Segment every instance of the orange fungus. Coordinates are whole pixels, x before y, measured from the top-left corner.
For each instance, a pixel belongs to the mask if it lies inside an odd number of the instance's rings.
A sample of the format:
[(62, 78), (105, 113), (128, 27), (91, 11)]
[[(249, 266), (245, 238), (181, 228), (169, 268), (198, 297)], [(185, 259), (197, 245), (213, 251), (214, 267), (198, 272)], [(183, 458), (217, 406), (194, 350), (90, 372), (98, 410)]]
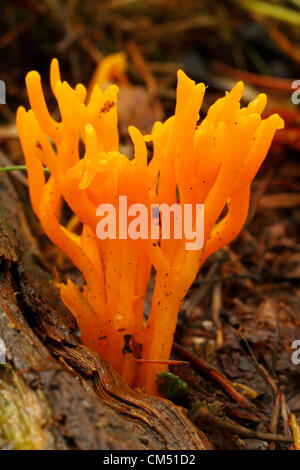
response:
[[(244, 108), (240, 106), (244, 83), (238, 82), (234, 88), (210, 107), (206, 117), (199, 122), (199, 113), (206, 86), (194, 82), (179, 69), (175, 114), (164, 122), (155, 122), (151, 135), (143, 136), (134, 126), (128, 129), (134, 148), (134, 157), (130, 159), (119, 151), (117, 102), (118, 86), (110, 85), (103, 91), (96, 83), (87, 101), (85, 87), (79, 83), (74, 89), (61, 80), (57, 59), (52, 59), (50, 75), (52, 91), (58, 103), (61, 119), (58, 123), (50, 115), (45, 102), (39, 74), (35, 71), (27, 73), (26, 82), (31, 109), (27, 111), (21, 106), (17, 114), (17, 126), (27, 166), (30, 196), (33, 209), (49, 239), (70, 258), (83, 275), (86, 285), (81, 289), (70, 280), (59, 285), (61, 300), (76, 317), (83, 343), (97, 352), (115, 368), (129, 385), (142, 387), (150, 393), (156, 393), (156, 375), (167, 368), (180, 306), (199, 269), (207, 257), (234, 239), (243, 227), (248, 213), (250, 185), (267, 153), (276, 130), (283, 127), (282, 119), (276, 114), (264, 119), (260, 118), (266, 104), (266, 94), (261, 94)], [(99, 239), (96, 232), (98, 222), (97, 209), (100, 204), (110, 204), (115, 207), (117, 222), (125, 215), (120, 213), (119, 196), (127, 196), (127, 205), (142, 204), (151, 211), (152, 204), (178, 204), (182, 207), (186, 204), (204, 204), (203, 248), (186, 250), (186, 236), (163, 238), (160, 226), (154, 237), (132, 239), (119, 233), (117, 225), (115, 238)], [(154, 288), (149, 316), (145, 318), (144, 305), (149, 279), (154, 271)], [(62, 224), (61, 211), (63, 201), (74, 214), (71, 223)], [(80, 224), (80, 234), (72, 230), (75, 215)], [(84, 144), (85, 152), (81, 159), (79, 152), (79, 142)], [(150, 141), (154, 152), (150, 155), (146, 145)], [(45, 179), (44, 166), (50, 170), (50, 177)], [(220, 217), (225, 206), (228, 210), (224, 218)]]

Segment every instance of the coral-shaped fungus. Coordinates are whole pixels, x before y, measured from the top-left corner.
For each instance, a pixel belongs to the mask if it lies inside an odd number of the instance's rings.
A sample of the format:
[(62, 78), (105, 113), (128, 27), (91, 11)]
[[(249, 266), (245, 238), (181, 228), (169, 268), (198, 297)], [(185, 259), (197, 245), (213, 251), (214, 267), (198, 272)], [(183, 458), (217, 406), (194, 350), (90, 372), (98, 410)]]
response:
[[(156, 375), (167, 368), (180, 306), (199, 269), (208, 256), (234, 239), (242, 228), (248, 212), (250, 185), (267, 153), (276, 130), (283, 126), (281, 118), (275, 114), (265, 119), (260, 118), (266, 104), (266, 94), (261, 94), (245, 107), (239, 107), (244, 83), (238, 82), (234, 88), (210, 107), (206, 117), (199, 123), (199, 113), (205, 90), (203, 83), (196, 84), (181, 71), (178, 72), (177, 98), (175, 114), (164, 122), (155, 122), (151, 135), (143, 136), (136, 127), (128, 127), (134, 147), (134, 157), (130, 159), (120, 152), (117, 119), (117, 86), (111, 84), (104, 91), (96, 84), (86, 104), (86, 88), (80, 83), (73, 90), (67, 82), (61, 81), (58, 63), (55, 58), (51, 64), (51, 87), (58, 104), (61, 118), (60, 122), (55, 121), (48, 112), (43, 93), (39, 74), (35, 71), (28, 72), (26, 82), (31, 109), (18, 108), (17, 125), (27, 167), (30, 196), (34, 211), (51, 241), (68, 256), (84, 276), (85, 284), (82, 290), (70, 280), (59, 285), (62, 301), (76, 317), (83, 343), (96, 351), (114, 367), (130, 385), (142, 387), (150, 393), (156, 393)], [(95, 233), (99, 218), (96, 213), (99, 204), (113, 204), (120, 221), (118, 196), (127, 196), (128, 206), (136, 203), (143, 204), (151, 211), (151, 204), (204, 204), (204, 247), (187, 251), (185, 235), (180, 240), (171, 233), (170, 239), (161, 238), (161, 229), (155, 239), (142, 237), (135, 240), (122, 236), (100, 240)], [(63, 201), (79, 219), (82, 228), (79, 235), (61, 222), (61, 209)], [(152, 269), (154, 273), (154, 288), (149, 318), (144, 317), (144, 302)], [(151, 141), (153, 148), (151, 156), (145, 143)], [(85, 149), (82, 159), (79, 148), (82, 141)], [(50, 178), (45, 177), (44, 166), (50, 170)], [(228, 213), (221, 217), (225, 206)]]

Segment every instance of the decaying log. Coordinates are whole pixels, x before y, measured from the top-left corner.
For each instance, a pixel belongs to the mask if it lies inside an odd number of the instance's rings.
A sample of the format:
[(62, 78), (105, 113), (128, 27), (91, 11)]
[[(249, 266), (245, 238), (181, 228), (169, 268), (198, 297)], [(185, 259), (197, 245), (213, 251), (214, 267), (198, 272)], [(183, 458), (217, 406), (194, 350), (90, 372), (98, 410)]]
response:
[(115, 371), (97, 355), (80, 343), (74, 318), (62, 304), (51, 276), (44, 268), (24, 214), (24, 210), (9, 176), (2, 174), (0, 180), (0, 335), (6, 346), (6, 364), (0, 366), (0, 448), (35, 449), (206, 449), (211, 447), (205, 436), (190, 422), (183, 409), (166, 400), (141, 394), (128, 388)]

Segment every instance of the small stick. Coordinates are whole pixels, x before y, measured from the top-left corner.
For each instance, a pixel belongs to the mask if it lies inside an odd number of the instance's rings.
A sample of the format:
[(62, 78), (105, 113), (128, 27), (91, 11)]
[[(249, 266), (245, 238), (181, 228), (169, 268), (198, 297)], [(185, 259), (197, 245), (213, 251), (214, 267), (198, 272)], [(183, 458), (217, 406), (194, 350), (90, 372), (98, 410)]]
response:
[(281, 394), (281, 413), (283, 421), (285, 435), (290, 436), (291, 434), (289, 427), (289, 418), (290, 412), (288, 408), (284, 394)]
[(269, 373), (263, 365), (259, 363), (247, 339), (241, 334), (239, 334), (240, 338), (244, 341), (247, 347), (251, 357), (253, 361), (261, 375), (266, 381), (270, 386), (275, 396), (279, 395), (279, 391), (277, 385), (275, 381), (270, 375)]
[[(27, 170), (27, 169), (26, 165), (16, 165), (14, 166), (0, 167), (0, 173), (4, 172), (15, 171), (23, 170)], [(46, 173), (50, 173), (49, 172), (48, 168), (45, 167), (43, 168)]]
[(192, 419), (199, 424), (206, 422), (213, 425), (213, 427), (218, 427), (223, 429), (234, 434), (251, 439), (257, 439), (267, 441), (272, 441), (288, 443), (294, 443), (292, 436), (286, 436), (278, 434), (268, 433), (252, 430), (246, 428), (238, 424), (234, 423), (229, 423), (218, 417), (213, 415), (211, 412), (203, 408), (199, 408)]
[[(275, 404), (272, 411), (270, 426), (269, 425), (270, 430), (272, 433), (276, 433), (278, 425), (279, 413), (281, 406), (281, 393), (277, 394)], [(274, 443), (270, 443), (269, 448), (269, 450), (275, 450), (275, 445)]]
[(166, 360), (160, 360), (142, 359), (135, 359), (134, 358), (135, 362), (142, 363), (155, 363), (171, 365), (189, 365), (189, 362), (187, 361)]
[(215, 275), (219, 266), (219, 261), (215, 261), (210, 267), (206, 277), (203, 282), (201, 280), (201, 285), (200, 287), (194, 295), (190, 298), (189, 299), (189, 303), (186, 308), (186, 316), (189, 317), (192, 313), (195, 307), (200, 304), (201, 301), (205, 296), (210, 286), (204, 285), (202, 285), (204, 281), (204, 283), (209, 283), (210, 279)]
[(294, 447), (296, 450), (300, 450), (300, 430), (299, 425), (297, 421), (296, 417), (294, 413), (292, 413), (290, 417), (290, 424), (292, 428), (294, 440)]
[(276, 29), (277, 28), (269, 27), (268, 32), (271, 38), (279, 45), (282, 50), (290, 56), (293, 60), (299, 64), (300, 64), (300, 52), (298, 48), (283, 34)]
[(276, 78), (269, 76), (246, 72), (229, 66), (219, 62), (215, 62), (214, 67), (216, 71), (226, 75), (237, 80), (241, 80), (251, 85), (257, 86), (261, 88), (265, 88), (270, 89), (275, 91), (286, 92), (290, 94), (291, 90), (291, 84), (294, 79)]
[(217, 347), (221, 347), (223, 343), (223, 336), (222, 325), (219, 317), (222, 309), (222, 284), (223, 283), (220, 282), (216, 283), (213, 289), (212, 302), (212, 306), (211, 310), (212, 318), (215, 324), (217, 331)]
[(223, 375), (220, 371), (210, 364), (203, 359), (195, 355), (195, 354), (176, 343), (173, 343), (173, 351), (178, 355), (187, 360), (195, 369), (205, 373), (211, 378), (221, 385), (228, 393), (240, 406), (245, 407), (251, 406), (247, 399), (236, 390), (235, 389), (227, 377)]
[(279, 412), (281, 407), (281, 393), (277, 394), (275, 404), (272, 411), (270, 426), (270, 431), (274, 434), (277, 430), (279, 416)]

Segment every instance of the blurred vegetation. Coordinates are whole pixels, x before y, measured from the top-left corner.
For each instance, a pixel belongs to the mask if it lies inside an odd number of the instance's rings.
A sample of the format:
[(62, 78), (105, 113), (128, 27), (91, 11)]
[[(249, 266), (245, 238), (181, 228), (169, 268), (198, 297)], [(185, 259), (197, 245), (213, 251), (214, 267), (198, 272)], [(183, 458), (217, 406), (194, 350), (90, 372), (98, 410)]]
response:
[[(124, 51), (128, 53), (131, 64), (129, 74), (132, 82), (143, 83), (143, 78), (135, 65), (129, 45), (132, 40), (136, 43), (150, 71), (159, 82), (159, 94), (162, 99), (173, 99), (177, 68), (181, 66), (195, 79), (211, 84), (216, 64), (220, 63), (242, 70), (277, 77), (297, 77), (300, 64), (283, 46), (283, 38), (295, 47), (300, 46), (300, 0), (277, 1), (233, 0), (214, 1), (204, 0), (120, 0), (87, 0), (83, 2), (76, 0), (13, 0), (9, 2), (1, 0), (0, 35), (1, 78), (6, 82), (10, 105), (13, 109), (21, 102), (25, 102), (24, 75), (28, 70), (37, 69), (47, 77), (51, 58), (56, 57), (60, 60), (65, 78), (74, 84), (79, 81), (88, 83), (95, 67), (102, 57), (116, 51)], [(274, 41), (274, 29), (282, 36)]]

